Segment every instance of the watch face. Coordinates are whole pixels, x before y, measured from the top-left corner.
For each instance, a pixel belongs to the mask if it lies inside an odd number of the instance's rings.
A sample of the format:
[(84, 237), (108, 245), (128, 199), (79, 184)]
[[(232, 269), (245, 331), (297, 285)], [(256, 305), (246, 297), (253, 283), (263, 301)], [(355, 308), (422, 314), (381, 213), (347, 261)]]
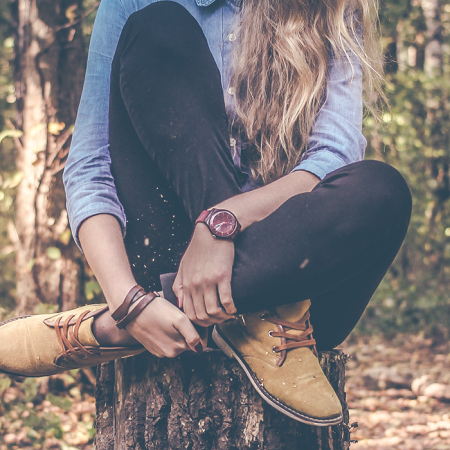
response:
[(236, 220), (234, 216), (230, 212), (224, 211), (216, 211), (211, 217), (209, 221), (209, 225), (212, 232), (219, 237), (227, 237), (231, 236), (234, 232), (236, 228)]

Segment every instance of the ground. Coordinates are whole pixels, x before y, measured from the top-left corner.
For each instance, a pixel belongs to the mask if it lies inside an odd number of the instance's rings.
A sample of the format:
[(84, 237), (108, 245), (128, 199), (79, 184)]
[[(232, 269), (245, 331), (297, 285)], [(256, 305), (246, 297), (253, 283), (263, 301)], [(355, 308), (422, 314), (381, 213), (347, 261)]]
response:
[[(353, 337), (344, 343), (343, 350), (352, 357), (347, 364), (347, 397), (350, 410), (350, 422), (353, 426), (351, 450), (450, 450), (450, 344), (413, 335), (400, 335), (391, 340), (379, 337)], [(50, 379), (8, 381), (6, 377), (0, 378), (0, 450), (26, 449), (65, 450), (93, 450), (93, 422), (95, 407), (91, 386), (80, 391), (79, 387), (88, 384), (87, 376), (73, 371)]]
[(351, 450), (450, 450), (450, 345), (446, 342), (438, 343), (434, 340), (412, 335), (402, 335), (390, 340), (376, 337), (352, 339), (343, 344), (344, 352), (352, 355), (347, 367), (347, 396), (350, 413), (350, 423), (358, 423), (357, 427), (352, 428), (352, 439), (358, 442), (351, 445)]

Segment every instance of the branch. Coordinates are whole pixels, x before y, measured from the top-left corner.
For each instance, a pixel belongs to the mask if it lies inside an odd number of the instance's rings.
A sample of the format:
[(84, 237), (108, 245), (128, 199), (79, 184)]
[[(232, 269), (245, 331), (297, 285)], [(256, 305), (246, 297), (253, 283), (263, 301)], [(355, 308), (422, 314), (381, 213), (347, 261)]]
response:
[[(22, 152), (24, 151), (24, 149), (19, 137), (15, 136), (12, 136), (13, 139), (17, 149)], [(15, 126), (11, 120), (10, 119), (6, 119), (5, 121), (6, 123), (11, 129), (16, 130), (17, 130)]]
[(70, 28), (84, 21), (88, 15), (97, 10), (100, 3), (100, 1), (98, 1), (95, 5), (91, 7), (86, 11), (77, 19), (69, 23), (60, 26), (55, 28), (56, 32), (60, 31), (61, 30)]

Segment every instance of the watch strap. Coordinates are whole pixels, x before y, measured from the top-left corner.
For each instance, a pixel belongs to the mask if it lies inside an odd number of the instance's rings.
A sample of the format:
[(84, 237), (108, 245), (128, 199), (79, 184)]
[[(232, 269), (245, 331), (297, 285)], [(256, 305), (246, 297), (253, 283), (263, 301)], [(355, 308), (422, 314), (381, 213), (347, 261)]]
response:
[(205, 210), (200, 214), (195, 223), (195, 224), (200, 223), (206, 223), (208, 226), (208, 224), (206, 221), (208, 217), (215, 209), (210, 209), (212, 210)]

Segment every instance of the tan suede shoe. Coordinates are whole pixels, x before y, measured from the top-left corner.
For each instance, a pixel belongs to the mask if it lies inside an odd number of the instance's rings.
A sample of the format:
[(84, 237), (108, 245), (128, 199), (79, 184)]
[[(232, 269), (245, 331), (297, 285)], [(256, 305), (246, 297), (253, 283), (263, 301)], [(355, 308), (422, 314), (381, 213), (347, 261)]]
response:
[(309, 321), (310, 300), (306, 300), (295, 304), (278, 307), (274, 313), (254, 313), (242, 315), (236, 320), (216, 325), (212, 335), (214, 341), (226, 355), (237, 360), (262, 398), (279, 411), (298, 421), (311, 425), (326, 426), (337, 424), (342, 421), (342, 410), (340, 402), (320, 366), (312, 337), (312, 328)]
[(115, 359), (135, 355), (145, 351), (144, 347), (100, 347), (92, 332), (92, 325), (95, 316), (100, 314), (107, 309), (107, 305), (88, 305), (69, 311), (52, 314), (17, 317), (0, 323), (0, 372), (10, 374), (32, 377), (47, 376), (76, 368), (92, 366)]

